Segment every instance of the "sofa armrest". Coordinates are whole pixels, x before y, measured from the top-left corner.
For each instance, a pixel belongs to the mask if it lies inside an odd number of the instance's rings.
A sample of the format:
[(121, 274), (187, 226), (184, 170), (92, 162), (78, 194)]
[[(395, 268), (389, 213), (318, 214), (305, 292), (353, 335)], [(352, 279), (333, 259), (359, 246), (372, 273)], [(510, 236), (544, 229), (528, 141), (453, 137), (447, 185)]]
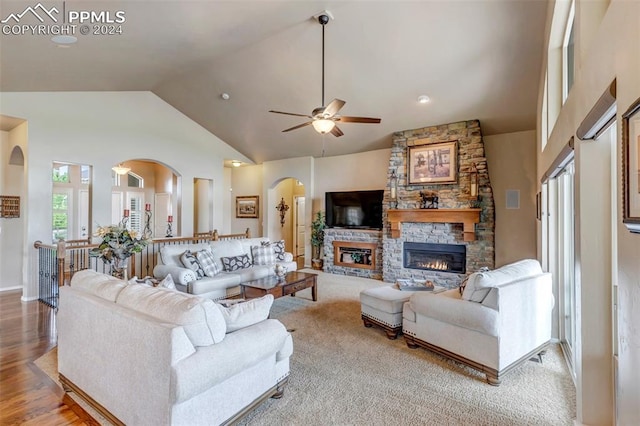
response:
[(165, 278), (167, 275), (171, 275), (175, 283), (183, 285), (187, 285), (188, 283), (196, 280), (197, 279), (194, 272), (187, 268), (181, 267), (174, 265), (155, 265), (153, 272), (154, 277), (161, 280)]
[(416, 314), (432, 318), (439, 321), (468, 329), (477, 331), (481, 333), (493, 336), (498, 336), (499, 332), (499, 313), (495, 310), (482, 305), (479, 303), (469, 301), (459, 298), (458, 290), (454, 290), (454, 293), (458, 293), (458, 297), (452, 296), (446, 292), (442, 294), (434, 294), (422, 292), (418, 292), (412, 295), (409, 302), (411, 308)]
[(280, 321), (273, 319), (268, 319), (226, 335), (223, 341), (213, 345), (198, 348), (194, 354), (173, 366), (172, 376), (175, 384), (175, 402), (182, 402), (202, 393), (238, 373), (254, 366), (264, 359), (272, 356), (276, 358), (279, 352), (282, 359), (292, 348), (288, 347), (290, 336), (285, 327)]

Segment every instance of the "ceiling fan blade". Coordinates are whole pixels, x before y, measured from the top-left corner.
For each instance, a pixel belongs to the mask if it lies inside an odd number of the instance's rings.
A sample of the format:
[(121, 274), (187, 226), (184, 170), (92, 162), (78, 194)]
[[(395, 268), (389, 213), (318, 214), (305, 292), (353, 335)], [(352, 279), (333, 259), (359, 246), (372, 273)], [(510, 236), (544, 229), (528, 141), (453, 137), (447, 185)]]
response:
[(311, 121), (286, 129), (281, 132), (287, 132), (300, 128), (307, 126), (313, 123)]
[(273, 110), (269, 110), (269, 112), (274, 113), (289, 115), (296, 116), (304, 117), (309, 118), (314, 118), (309, 115), (305, 114), (301, 114), (285, 112), (277, 111)]
[(335, 137), (339, 137), (345, 134), (336, 126), (334, 126), (330, 133), (334, 135)]
[(344, 106), (346, 102), (342, 100), (336, 98), (336, 99), (332, 100), (325, 108), (323, 112), (323, 116), (327, 118), (332, 117)]
[(362, 117), (343, 116), (335, 118), (335, 121), (342, 122), (363, 123), (367, 123), (376, 124), (381, 122), (381, 118)]

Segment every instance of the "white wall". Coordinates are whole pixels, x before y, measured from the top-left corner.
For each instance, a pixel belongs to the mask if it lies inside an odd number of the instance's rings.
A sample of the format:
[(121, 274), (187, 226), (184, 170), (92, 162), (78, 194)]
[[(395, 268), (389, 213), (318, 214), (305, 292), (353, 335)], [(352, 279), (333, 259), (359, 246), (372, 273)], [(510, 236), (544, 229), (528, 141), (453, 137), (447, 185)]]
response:
[[(489, 174), (495, 203), (495, 265), (498, 267), (517, 260), (528, 258), (537, 258), (536, 242), (537, 238), (536, 227), (536, 194), (537, 190), (536, 167), (536, 131), (526, 131), (499, 135), (484, 136), (485, 152), (487, 158)], [(518, 190), (520, 194), (520, 205), (518, 209), (506, 209), (506, 190)]]
[[(21, 288), (22, 275), (21, 262), (24, 245), (22, 239), (24, 221), (22, 213), (20, 218), (0, 218), (0, 291), (16, 289)], [(10, 155), (15, 145), (9, 132), (1, 131), (0, 136), (0, 195), (22, 196), (23, 186), (23, 166), (9, 164)]]
[[(214, 179), (214, 205), (223, 205), (223, 160), (233, 158), (248, 162), (247, 158), (164, 102), (150, 92), (68, 92), (51, 93), (2, 93), (1, 114), (22, 118), (28, 121), (28, 148), (24, 159), (28, 163), (26, 183), (28, 191), (25, 201), (26, 234), (23, 240), (26, 246), (32, 246), (34, 240), (45, 239), (51, 235), (51, 162), (55, 160), (93, 165), (94, 176), (93, 199), (93, 221), (99, 223), (108, 223), (111, 219), (111, 166), (128, 158), (153, 160), (170, 166), (182, 177), (182, 186), (176, 195), (182, 199), (181, 223), (177, 224), (183, 235), (191, 235), (193, 231), (193, 177)], [(35, 251), (28, 250), (23, 262), (28, 271), (23, 277), (23, 299), (37, 299)], [(213, 218), (213, 226), (221, 228), (223, 224), (223, 212)]]
[[(590, 33), (578, 54), (575, 83), (552, 131), (544, 151), (538, 157), (538, 177), (547, 169), (608, 85), (617, 79), (618, 131), (615, 191), (619, 194), (613, 229), (599, 210), (581, 219), (593, 219), (579, 227), (576, 245), (581, 250), (578, 271), (583, 279), (588, 279), (586, 286), (581, 286), (581, 302), (587, 307), (582, 312), (581, 324), (610, 324), (611, 296), (611, 281), (618, 279), (617, 325), (618, 335), (618, 369), (615, 379), (617, 385), (615, 389), (616, 407), (610, 404), (613, 385), (610, 379), (613, 361), (610, 339), (612, 333), (611, 326), (605, 332), (599, 326), (595, 330), (583, 329), (579, 331), (582, 342), (581, 367), (578, 372), (577, 395), (578, 421), (587, 424), (611, 424), (615, 413), (617, 424), (624, 425), (640, 424), (640, 320), (640, 235), (629, 233), (622, 223), (622, 182), (621, 115), (640, 95), (640, 2), (619, 0), (612, 0), (600, 25), (593, 17), (593, 9), (583, 9), (591, 3), (583, 0), (578, 2), (576, 22), (585, 21), (578, 34), (586, 31)], [(611, 199), (591, 186), (589, 167), (600, 167), (605, 158), (589, 155), (589, 145), (601, 142), (576, 141), (576, 168), (579, 172), (577, 185), (581, 186), (577, 200), (583, 213), (599, 203), (606, 204)], [(617, 235), (617, 258), (613, 259), (613, 277), (607, 277), (607, 263), (601, 260), (603, 240), (609, 241)], [(595, 287), (598, 291), (590, 292)]]
[(23, 267), (22, 262), (24, 254), (28, 247), (23, 240), (25, 221), (25, 181), (24, 177), (25, 167), (20, 165), (9, 164), (11, 153), (16, 146), (23, 150), (23, 155), (26, 151), (27, 124), (23, 123), (8, 132), (0, 132), (2, 137), (0, 141), (0, 195), (21, 196), (21, 212), (19, 218), (0, 218), (0, 291), (22, 288)]

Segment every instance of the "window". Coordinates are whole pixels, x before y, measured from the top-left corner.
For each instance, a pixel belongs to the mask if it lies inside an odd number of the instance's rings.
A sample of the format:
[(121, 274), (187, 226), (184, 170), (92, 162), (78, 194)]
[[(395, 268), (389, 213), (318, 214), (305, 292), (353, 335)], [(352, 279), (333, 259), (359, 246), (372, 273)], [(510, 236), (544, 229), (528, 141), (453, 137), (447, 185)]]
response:
[(70, 194), (66, 190), (62, 190), (59, 192), (54, 192), (52, 200), (52, 212), (53, 210), (52, 225), (53, 232), (52, 241), (55, 242), (61, 239), (68, 239), (69, 231), (69, 216)]
[(135, 192), (128, 192), (127, 195), (128, 200), (127, 204), (130, 211), (129, 225), (128, 228), (136, 231), (141, 234), (144, 226), (143, 222), (144, 210), (144, 194)]
[(69, 165), (63, 164), (54, 163), (53, 170), (52, 181), (55, 183), (70, 183), (69, 169)]
[(575, 63), (575, 45), (574, 41), (575, 25), (575, 2), (572, 1), (567, 22), (563, 43), (563, 56), (562, 60), (563, 80), (563, 105), (567, 98), (574, 81)]

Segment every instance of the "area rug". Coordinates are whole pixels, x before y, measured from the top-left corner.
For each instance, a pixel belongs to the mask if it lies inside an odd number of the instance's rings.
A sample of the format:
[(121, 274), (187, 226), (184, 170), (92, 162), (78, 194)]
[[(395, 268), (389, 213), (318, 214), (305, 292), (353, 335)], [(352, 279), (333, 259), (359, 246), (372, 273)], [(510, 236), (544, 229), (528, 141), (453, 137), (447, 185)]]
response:
[[(380, 328), (364, 328), (360, 316), (359, 294), (362, 289), (386, 284), (379, 281), (319, 272), (318, 277), (318, 302), (312, 302), (310, 289), (299, 292), (296, 297), (276, 298), (270, 316), (278, 319), (293, 333), (294, 351), (290, 361), (290, 379), (282, 398), (265, 402), (241, 421), (242, 425), (474, 425), (572, 425), (575, 417), (575, 389), (558, 345), (552, 345), (541, 363), (529, 361), (504, 376), (500, 387), (488, 386), (483, 374), (422, 349), (409, 349), (401, 336), (396, 340), (389, 340)], [(36, 361), (37, 365), (57, 382), (57, 365), (46, 367), (44, 360), (52, 365), (52, 351)], [(92, 416), (98, 414), (89, 407), (86, 411)], [(104, 418), (95, 418), (102, 424), (108, 424)]]
[[(57, 365), (57, 346), (50, 351), (34, 361), (35, 365), (40, 369), (59, 386), (62, 388), (62, 385), (59, 380)], [(75, 402), (100, 425), (109, 426), (111, 423), (76, 394), (72, 392), (68, 392), (68, 396), (72, 398), (74, 402)]]

